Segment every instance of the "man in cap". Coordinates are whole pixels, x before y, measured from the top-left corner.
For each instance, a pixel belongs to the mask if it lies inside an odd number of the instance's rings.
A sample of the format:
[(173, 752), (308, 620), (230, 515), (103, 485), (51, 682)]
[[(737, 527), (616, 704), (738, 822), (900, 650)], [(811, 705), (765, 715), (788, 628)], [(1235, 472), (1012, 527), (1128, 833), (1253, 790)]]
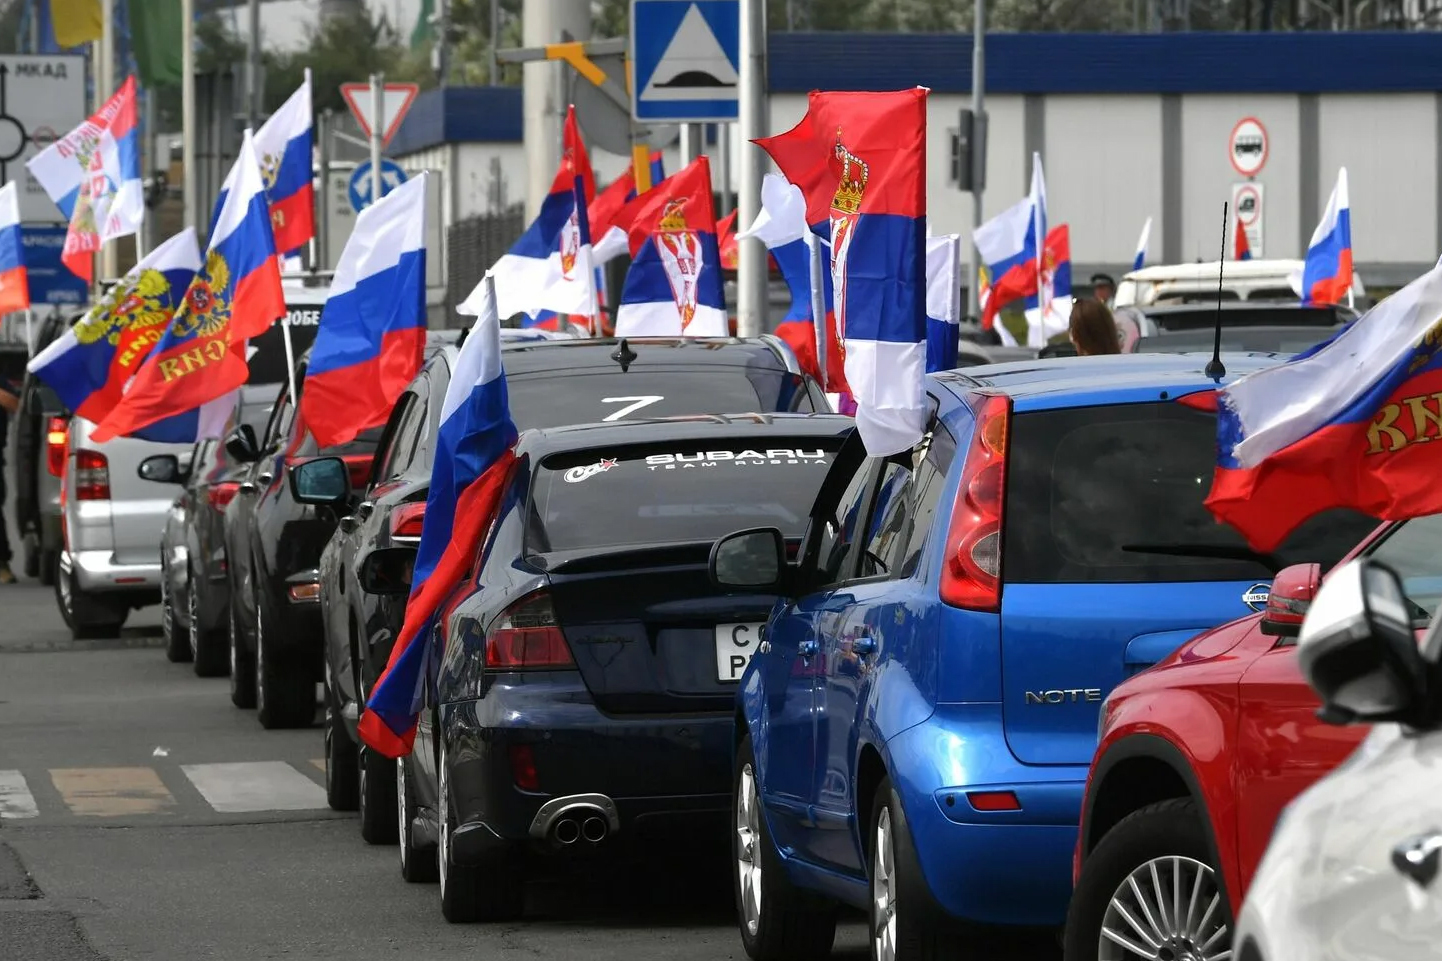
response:
[(1090, 280), (1095, 298), (1110, 308), (1113, 304), (1116, 291), (1116, 283), (1112, 276), (1105, 273), (1098, 273), (1091, 276)]

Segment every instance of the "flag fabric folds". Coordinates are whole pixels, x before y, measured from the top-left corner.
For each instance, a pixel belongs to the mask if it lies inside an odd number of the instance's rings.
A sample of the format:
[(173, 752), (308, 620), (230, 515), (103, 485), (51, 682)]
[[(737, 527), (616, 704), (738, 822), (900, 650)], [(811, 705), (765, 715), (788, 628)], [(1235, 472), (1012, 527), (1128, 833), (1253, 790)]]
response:
[(1140, 270), (1144, 268), (1152, 223), (1152, 218), (1148, 217), (1145, 221), (1139, 237), (1132, 267), (1133, 270)]
[(1242, 222), (1239, 217), (1234, 217), (1235, 222), (1234, 229), (1234, 253), (1233, 260), (1244, 261), (1252, 259), (1248, 235)]
[(1040, 155), (1034, 152), (1031, 183), (1027, 196), (974, 230), (973, 238), (981, 259), (986, 266), (990, 277), (990, 293), (983, 311), (982, 326), (989, 329), (994, 325), (996, 316), (1007, 303), (1038, 293), (1038, 276), (1041, 270), (1047, 231), (1046, 192)]
[(442, 406), (431, 478), (405, 619), (386, 666), (370, 694), (357, 729), (364, 744), (391, 759), (408, 754), (413, 743), (433, 633), (430, 626), (438, 610), (474, 560), (487, 527), (494, 516), (515, 460), (513, 450), (518, 434), (508, 408), (506, 380), (501, 361), (500, 322), (490, 284), (483, 281), (476, 299), (477, 318), (462, 346)]
[(30, 302), (18, 197), (17, 181), (12, 180), (0, 188), (0, 315), (30, 308)]
[(1311, 304), (1339, 304), (1346, 300), (1353, 284), (1353, 269), (1347, 170), (1344, 166), (1339, 171), (1338, 178), (1319, 223), (1315, 229), (1309, 244), (1302, 272), (1302, 294), (1304, 302)]
[(846, 378), (857, 404), (857, 425), (867, 451), (874, 456), (886, 456), (912, 447), (924, 434), (928, 413), (923, 389), (926, 335), (924, 246), (926, 198), (925, 144), (927, 89), (918, 88), (895, 92), (811, 92), (806, 116), (791, 131), (757, 141), (771, 156), (788, 180), (800, 187), (807, 203), (807, 223), (827, 227), (837, 329), (844, 348)]
[(1041, 263), (1041, 276), (1037, 292), (1025, 298), (1024, 316), (1027, 322), (1027, 346), (1043, 347), (1050, 338), (1067, 330), (1073, 305), (1069, 240), (1069, 225), (1059, 223), (1047, 232)]
[(957, 361), (961, 310), (960, 299), (960, 270), (961, 236), (953, 234), (928, 238), (926, 248), (926, 309), (927, 317), (926, 372), (955, 369)]
[(426, 176), (424, 172), (361, 211), (341, 256), (322, 313), (299, 404), (306, 424), (321, 448), (345, 444), (367, 428), (385, 423), (395, 401), (421, 368), (426, 338), (425, 280)]
[(142, 84), (147, 88), (168, 85), (179, 85), (183, 77), (182, 16), (181, 5), (177, 3), (157, 3), (152, 0), (128, 0), (126, 10), (129, 22), (136, 63)]
[(1220, 391), (1218, 399), (1218, 464), (1206, 506), (1221, 520), (1233, 525), (1259, 551), (1271, 551), (1304, 520), (1330, 508), (1345, 507), (1393, 521), (1442, 511), (1442, 486), (1436, 484), (1442, 441), (1442, 274), (1440, 265), (1383, 301), (1318, 349), (1241, 379)]
[(627, 232), (632, 257), (616, 316), (616, 336), (725, 336), (729, 334), (708, 157), (700, 156), (683, 170), (632, 201), (617, 214), (616, 223)]
[(93, 437), (98, 443), (115, 436), (127, 435), (170, 416), (192, 410), (245, 384), (248, 374), (244, 341), (265, 332), (286, 310), (264, 187), (252, 133), (246, 130), (231, 176), (232, 186), (211, 234), (208, 251), (169, 327), (118, 404), (99, 425)]
[(41, 0), (48, 3), (56, 42), (62, 48), (72, 48), (101, 39), (103, 30), (101, 0)]
[(736, 229), (737, 210), (733, 210), (728, 214), (722, 217), (717, 221), (718, 243), (722, 267), (727, 270), (737, 270), (739, 265), (738, 235)]
[[(625, 205), (637, 196), (633, 167), (629, 164), (624, 173), (596, 196), (588, 211), (594, 246), (593, 257), (597, 265), (601, 265), (629, 251), (627, 232), (615, 223), (616, 216)], [(652, 187), (659, 185), (665, 178), (663, 156), (660, 152), (653, 152), (650, 160)]]
[(26, 166), (70, 223), (61, 257), (68, 269), (88, 282), (93, 280), (93, 255), (107, 241), (138, 232), (144, 217), (144, 193), (140, 165), (136, 78), (130, 76), (116, 93), (92, 117), (28, 161)]

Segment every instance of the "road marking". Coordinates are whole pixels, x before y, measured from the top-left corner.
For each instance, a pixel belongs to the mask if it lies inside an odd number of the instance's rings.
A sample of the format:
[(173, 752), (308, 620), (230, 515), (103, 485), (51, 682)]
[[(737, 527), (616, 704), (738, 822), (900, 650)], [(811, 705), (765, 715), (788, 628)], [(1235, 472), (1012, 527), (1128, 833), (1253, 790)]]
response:
[(0, 818), (30, 818), (37, 817), (39, 812), (33, 796), (23, 775), (18, 770), (0, 770)]
[(223, 813), (238, 813), (283, 810), (307, 810), (327, 807), (325, 791), (310, 778), (284, 761), (266, 762), (222, 763), (182, 765), (182, 770), (215, 811)]
[(84, 816), (121, 816), (162, 813), (176, 804), (175, 799), (151, 767), (117, 767), (113, 768), (50, 769), (51, 780), (73, 813)]

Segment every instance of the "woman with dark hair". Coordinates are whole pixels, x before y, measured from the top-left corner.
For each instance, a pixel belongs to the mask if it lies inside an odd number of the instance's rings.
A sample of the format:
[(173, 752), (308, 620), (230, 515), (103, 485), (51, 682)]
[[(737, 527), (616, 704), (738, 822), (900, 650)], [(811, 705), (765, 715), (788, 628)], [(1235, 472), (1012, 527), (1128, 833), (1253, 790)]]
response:
[(1077, 299), (1074, 304), (1069, 321), (1069, 337), (1079, 356), (1121, 353), (1118, 328), (1108, 307), (1099, 301), (1090, 299)]

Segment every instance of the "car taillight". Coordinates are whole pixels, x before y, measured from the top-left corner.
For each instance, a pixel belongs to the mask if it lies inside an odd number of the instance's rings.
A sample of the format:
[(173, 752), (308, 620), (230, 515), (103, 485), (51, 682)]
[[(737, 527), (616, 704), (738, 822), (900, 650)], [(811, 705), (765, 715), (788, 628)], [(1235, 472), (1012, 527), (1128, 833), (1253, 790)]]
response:
[(512, 744), (509, 749), (509, 754), (514, 781), (517, 787), (525, 791), (540, 791), (539, 778), (532, 746), (528, 744)]
[(425, 502), (400, 504), (390, 514), (390, 533), (392, 541), (403, 542), (418, 542), (422, 532)]
[(240, 486), (239, 482), (232, 482), (228, 481), (214, 484), (207, 489), (207, 498), (212, 508), (218, 511), (223, 511), (234, 498), (238, 492)]
[(341, 457), (348, 469), (351, 487), (353, 491), (364, 491), (369, 477), (373, 458), (372, 455), (345, 455)]
[(486, 639), (486, 666), (501, 670), (515, 670), (572, 667), (574, 662), (557, 620), (548, 593), (541, 591), (527, 596), (514, 604), (500, 615), (492, 625)]
[(76, 453), (75, 464), (75, 487), (77, 500), (108, 500), (110, 496), (108, 465), (105, 455), (93, 450), (81, 450)]
[(50, 474), (57, 477), (62, 475), (65, 465), (68, 435), (68, 420), (61, 417), (52, 417), (48, 420), (46, 437), (47, 445), (47, 468)]
[(1000, 606), (1001, 531), (1005, 485), (1005, 465), (1010, 415), (1010, 401), (1004, 396), (984, 396), (977, 411), (977, 422), (966, 457), (952, 514), (940, 587), (941, 600), (951, 606), (980, 611), (998, 611)]

